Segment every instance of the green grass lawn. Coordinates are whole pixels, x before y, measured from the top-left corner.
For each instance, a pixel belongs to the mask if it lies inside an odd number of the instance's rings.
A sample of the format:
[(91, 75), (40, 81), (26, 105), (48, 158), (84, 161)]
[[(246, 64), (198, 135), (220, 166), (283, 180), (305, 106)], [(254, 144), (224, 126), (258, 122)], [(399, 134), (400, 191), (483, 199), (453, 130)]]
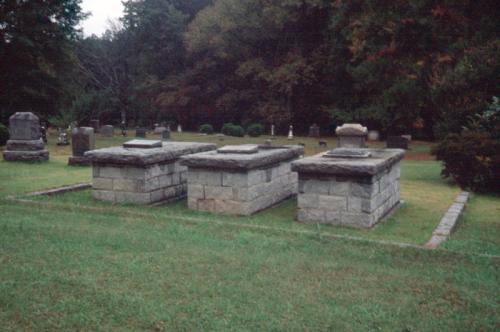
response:
[[(499, 286), (500, 258), (474, 255), (479, 254), (500, 255), (499, 197), (473, 195), (457, 230), (441, 249), (432, 251), (381, 244), (373, 241), (351, 240), (346, 237), (424, 244), (460, 189), (440, 178), (438, 162), (422, 161), (420, 157), (430, 146), (418, 142), (402, 165), (401, 193), (404, 203), (393, 216), (372, 230), (367, 231), (336, 227), (305, 225), (294, 222), (295, 203), (293, 199), (250, 217), (235, 218), (191, 211), (181, 202), (154, 208), (147, 207), (111, 205), (93, 200), (88, 190), (50, 197), (31, 198), (35, 203), (21, 203), (6, 199), (8, 195), (22, 195), (27, 192), (91, 180), (91, 168), (65, 166), (71, 149), (50, 144), (51, 162), (43, 164), (0, 163), (0, 325), (3, 330), (187, 330), (326, 330), (463, 331), (499, 329)], [(173, 135), (178, 140), (216, 141), (220, 145), (242, 143), (240, 138), (225, 138), (221, 141), (214, 137), (184, 133)], [(295, 142), (305, 142), (307, 154), (320, 152), (315, 139), (297, 138)], [(115, 137), (110, 139), (98, 139), (98, 147), (120, 144), (123, 138)], [(284, 137), (277, 142), (289, 143)], [(263, 137), (252, 140), (261, 143)]]

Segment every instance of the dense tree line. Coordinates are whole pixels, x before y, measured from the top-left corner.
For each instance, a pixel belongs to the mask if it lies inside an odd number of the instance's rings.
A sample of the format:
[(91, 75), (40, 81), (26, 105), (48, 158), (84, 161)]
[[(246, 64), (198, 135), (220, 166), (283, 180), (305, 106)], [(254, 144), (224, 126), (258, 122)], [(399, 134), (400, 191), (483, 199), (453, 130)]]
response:
[[(185, 127), (194, 128), (203, 123), (211, 123), (217, 130), (228, 121), (246, 126), (251, 123), (274, 124), (283, 132), (291, 123), (300, 131), (317, 122), (325, 130), (345, 121), (358, 121), (383, 133), (410, 133), (424, 137), (432, 137), (460, 131), (473, 115), (483, 113), (493, 96), (500, 94), (500, 47), (498, 21), (500, 10), (496, 0), (344, 0), (124, 0), (125, 14), (120, 23), (112, 27), (101, 37), (76, 38), (74, 24), (82, 17), (78, 1), (27, 1), (1, 0), (0, 38), (0, 110), (3, 120), (16, 109), (30, 108), (42, 115), (61, 122), (76, 120), (83, 124), (95, 116), (108, 123), (118, 123), (123, 119), (131, 126), (164, 121), (181, 122)], [(59, 12), (67, 16), (57, 19)]]

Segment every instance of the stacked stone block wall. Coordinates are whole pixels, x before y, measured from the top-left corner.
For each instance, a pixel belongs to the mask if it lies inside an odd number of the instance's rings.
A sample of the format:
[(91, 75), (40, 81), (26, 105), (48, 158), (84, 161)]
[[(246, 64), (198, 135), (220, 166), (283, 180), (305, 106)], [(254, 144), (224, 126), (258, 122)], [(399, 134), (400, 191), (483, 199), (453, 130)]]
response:
[(238, 172), (218, 169), (202, 169), (190, 167), (188, 174), (188, 207), (194, 210), (233, 215), (249, 215), (273, 205), (297, 193), (298, 179), (297, 173), (291, 171), (291, 161), (284, 161), (271, 167)]
[(298, 212), (297, 219), (302, 222), (311, 223), (326, 223), (364, 228), (369, 228), (379, 221), (400, 202), (400, 162), (374, 176), (369, 177), (341, 176), (332, 176), (301, 173), (299, 177), (298, 200)]
[(187, 190), (187, 167), (180, 165), (177, 160), (176, 162), (161, 164), (155, 164), (144, 167), (126, 165), (116, 165), (98, 164), (94, 163), (93, 168), (93, 196), (95, 199), (117, 203), (151, 204), (156, 202), (179, 199), (185, 197)]

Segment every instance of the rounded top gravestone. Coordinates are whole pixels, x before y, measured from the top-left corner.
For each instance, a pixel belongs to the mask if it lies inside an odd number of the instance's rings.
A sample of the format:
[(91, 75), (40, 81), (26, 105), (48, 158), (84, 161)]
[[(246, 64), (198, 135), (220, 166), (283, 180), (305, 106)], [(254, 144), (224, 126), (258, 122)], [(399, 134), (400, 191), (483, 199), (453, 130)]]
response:
[(9, 131), (11, 140), (37, 140), (41, 138), (39, 119), (37, 116), (30, 112), (18, 112), (9, 117)]

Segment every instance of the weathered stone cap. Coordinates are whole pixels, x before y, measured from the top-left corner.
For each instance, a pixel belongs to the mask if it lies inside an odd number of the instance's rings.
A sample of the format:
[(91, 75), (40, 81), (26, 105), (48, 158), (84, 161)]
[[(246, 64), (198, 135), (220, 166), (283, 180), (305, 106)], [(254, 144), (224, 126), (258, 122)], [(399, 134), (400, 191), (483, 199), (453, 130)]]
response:
[(359, 124), (343, 124), (342, 126), (338, 126), (336, 129), (336, 135), (339, 136), (366, 136), (368, 132), (367, 128)]
[(227, 170), (247, 170), (274, 164), (283, 161), (295, 159), (304, 153), (303, 146), (292, 145), (277, 148), (266, 148), (268, 149), (259, 148), (258, 152), (250, 154), (232, 153), (219, 153), (215, 151), (187, 155), (180, 158), (182, 165), (198, 168), (229, 169)]
[(156, 163), (172, 161), (184, 155), (214, 150), (218, 147), (214, 144), (208, 143), (186, 142), (163, 142), (162, 147), (146, 149), (134, 148), (114, 147), (99, 149), (85, 152), (84, 156), (90, 158), (93, 163), (102, 163), (127, 165), (144, 166)]
[(345, 158), (327, 158), (323, 157), (324, 153), (294, 161), (292, 164), (292, 170), (301, 173), (306, 173), (332, 175), (372, 176), (391, 166), (395, 163), (399, 161), (404, 157), (405, 151), (401, 149), (361, 149), (371, 153), (371, 157), (359, 159)]
[(31, 112), (17, 112), (10, 116), (9, 120), (22, 120), (27, 121), (25, 120), (39, 121), (39, 119), (36, 115)]

